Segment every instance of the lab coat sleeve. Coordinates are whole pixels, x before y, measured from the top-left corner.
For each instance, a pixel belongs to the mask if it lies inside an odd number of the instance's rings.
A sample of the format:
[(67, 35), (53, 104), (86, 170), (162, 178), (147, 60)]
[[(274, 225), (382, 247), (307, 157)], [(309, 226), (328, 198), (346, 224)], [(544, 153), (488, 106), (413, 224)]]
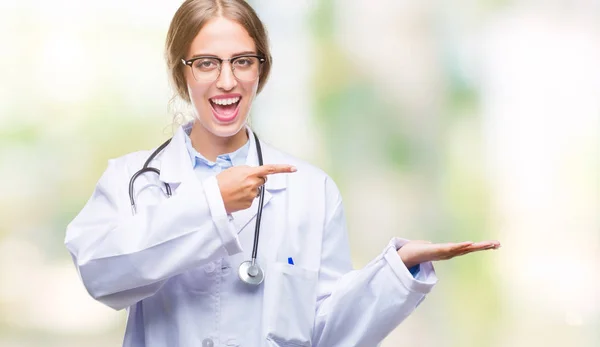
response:
[(345, 220), (341, 199), (338, 199), (335, 209), (326, 223), (322, 249), (321, 269), (319, 275), (317, 305), (313, 341), (313, 346), (342, 347), (348, 346), (365, 347), (372, 347), (377, 345), (395, 328), (414, 311), (437, 281), (431, 262), (421, 264), (419, 275), (414, 279), (396, 252), (407, 240), (393, 238), (383, 252), (362, 269), (349, 272), (351, 265)]
[(234, 228), (226, 215), (216, 178), (212, 177), (204, 181), (192, 180), (180, 184), (175, 195), (132, 216), (130, 210), (127, 186), (129, 178), (122, 162), (111, 160), (107, 169), (100, 179), (92, 196), (80, 213), (67, 227), (65, 242), (86, 288), (92, 297), (115, 309), (125, 308), (157, 292), (168, 278), (192, 268), (222, 257), (238, 253), (242, 250)]

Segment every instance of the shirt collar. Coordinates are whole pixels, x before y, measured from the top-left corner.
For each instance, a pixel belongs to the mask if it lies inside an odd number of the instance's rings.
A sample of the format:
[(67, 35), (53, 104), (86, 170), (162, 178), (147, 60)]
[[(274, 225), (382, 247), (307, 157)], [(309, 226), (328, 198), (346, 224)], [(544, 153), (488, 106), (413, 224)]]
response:
[[(197, 179), (185, 142), (186, 133), (183, 126), (179, 126), (175, 132), (173, 137), (162, 153), (155, 158), (153, 164), (154, 167), (160, 168), (160, 180), (165, 183), (177, 185), (187, 180)], [(270, 147), (268, 144), (261, 141), (262, 150), (264, 157), (264, 164), (272, 164), (291, 163), (290, 157)], [(267, 191), (265, 195), (265, 202), (269, 195), (269, 191), (286, 189), (288, 178), (287, 174), (270, 175), (265, 187)], [(252, 129), (246, 124), (246, 131), (251, 139), (245, 165), (254, 166), (258, 165), (257, 149)]]
[(207, 159), (192, 146), (191, 138), (189, 137), (192, 128), (193, 122), (190, 122), (183, 126), (184, 132), (186, 134), (185, 139), (186, 146), (192, 166), (195, 168), (199, 166), (203, 166), (211, 168), (218, 164), (221, 166), (232, 166), (245, 165), (250, 146), (250, 137), (245, 144), (234, 152), (223, 154), (218, 156), (216, 162)]

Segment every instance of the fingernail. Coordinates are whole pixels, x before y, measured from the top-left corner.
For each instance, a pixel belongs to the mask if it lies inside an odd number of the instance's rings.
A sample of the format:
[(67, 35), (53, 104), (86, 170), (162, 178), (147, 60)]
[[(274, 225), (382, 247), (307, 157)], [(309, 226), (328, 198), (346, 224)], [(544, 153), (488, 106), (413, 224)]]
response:
[(292, 172), (296, 172), (297, 170), (297, 168), (293, 166), (292, 166), (290, 170)]

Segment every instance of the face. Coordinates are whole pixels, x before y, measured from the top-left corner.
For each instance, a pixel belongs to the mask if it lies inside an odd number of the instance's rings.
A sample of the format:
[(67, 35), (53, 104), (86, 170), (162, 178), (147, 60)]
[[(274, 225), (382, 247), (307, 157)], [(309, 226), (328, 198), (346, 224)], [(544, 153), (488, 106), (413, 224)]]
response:
[[(253, 80), (240, 80), (233, 75), (230, 62), (223, 62), (219, 76), (215, 81), (195, 80), (192, 70), (188, 65), (185, 69), (185, 76), (190, 99), (198, 122), (209, 132), (219, 137), (231, 137), (238, 133), (244, 126), (258, 87), (258, 76)], [(217, 17), (205, 24), (193, 41), (185, 59), (189, 60), (199, 56), (213, 56), (223, 59), (227, 59), (244, 54), (256, 54), (255, 43), (246, 30), (238, 23), (222, 17)], [(238, 60), (234, 63), (238, 76), (242, 75), (241, 71), (246, 68), (247, 62)], [(210, 62), (195, 61), (194, 65), (204, 64), (210, 70)]]

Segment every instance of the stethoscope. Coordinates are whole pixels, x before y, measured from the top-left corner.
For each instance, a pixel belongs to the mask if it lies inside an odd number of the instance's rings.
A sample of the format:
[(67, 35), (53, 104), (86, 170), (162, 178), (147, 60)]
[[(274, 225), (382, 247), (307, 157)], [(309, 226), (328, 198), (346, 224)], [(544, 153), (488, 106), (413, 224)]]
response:
[[(262, 283), (264, 279), (264, 272), (260, 265), (256, 263), (259, 236), (260, 226), (264, 200), (264, 185), (259, 188), (259, 202), (256, 220), (253, 247), (251, 260), (245, 261), (240, 264), (238, 271), (239, 278), (245, 283), (256, 286)], [(129, 195), (131, 206), (132, 214), (136, 215), (136, 206), (134, 198), (134, 182), (139, 176), (147, 172), (152, 172), (160, 175), (159, 169), (149, 166), (150, 162), (170, 143), (171, 138), (158, 147), (148, 158), (141, 169), (133, 174), (129, 182)], [(256, 134), (253, 134), (255, 140), (259, 166), (263, 166), (263, 158), (260, 143)], [(172, 192), (169, 184), (165, 182), (166, 193), (167, 197), (172, 197)]]

